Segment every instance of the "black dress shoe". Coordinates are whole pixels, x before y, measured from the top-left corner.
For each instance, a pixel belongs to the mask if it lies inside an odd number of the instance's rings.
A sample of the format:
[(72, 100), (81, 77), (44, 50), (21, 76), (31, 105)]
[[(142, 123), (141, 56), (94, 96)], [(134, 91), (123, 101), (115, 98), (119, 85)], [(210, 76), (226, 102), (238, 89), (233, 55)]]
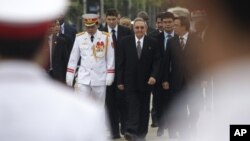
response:
[(157, 123), (153, 123), (152, 122), (151, 127), (156, 128), (154, 127), (158, 127), (158, 124)]
[(122, 137), (119, 135), (114, 135), (113, 134), (112, 139), (120, 139)]
[(136, 136), (134, 134), (127, 132), (124, 134), (125, 139), (129, 141), (136, 141)]
[(159, 127), (157, 131), (157, 136), (159, 137), (163, 135), (164, 133), (164, 128), (160, 127)]
[(125, 129), (121, 129), (121, 131), (120, 131), (122, 135), (124, 135), (126, 130)]

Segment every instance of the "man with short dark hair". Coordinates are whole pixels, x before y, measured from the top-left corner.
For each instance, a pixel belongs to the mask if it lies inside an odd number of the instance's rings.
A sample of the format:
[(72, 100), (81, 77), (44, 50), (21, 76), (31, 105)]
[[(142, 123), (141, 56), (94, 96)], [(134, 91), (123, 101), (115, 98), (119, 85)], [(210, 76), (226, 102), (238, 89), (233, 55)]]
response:
[(162, 13), (158, 13), (156, 16), (155, 23), (155, 29), (157, 30), (155, 30), (148, 35), (151, 36), (155, 38), (157, 38), (157, 35), (163, 31), (164, 30), (162, 20), (162, 16), (163, 16), (165, 12), (160, 12)]
[(46, 68), (51, 77), (65, 84), (67, 66), (68, 62), (69, 55), (70, 53), (68, 51), (68, 47), (70, 44), (70, 42), (68, 38), (62, 34), (60, 32), (60, 25), (58, 20), (57, 20), (53, 22), (52, 23), (50, 29), (50, 34), (48, 37), (48, 43), (49, 45), (47, 49), (48, 49), (48, 55), (49, 59), (48, 63), (48, 67)]
[(171, 136), (172, 136), (170, 128), (166, 124), (165, 126), (164, 122), (168, 122), (163, 116), (166, 108), (168, 101), (169, 94), (169, 90), (167, 90), (163, 89), (162, 84), (162, 78), (165, 72), (164, 71), (164, 57), (166, 57), (166, 52), (168, 47), (167, 44), (168, 40), (175, 36), (177, 36), (174, 32), (174, 22), (175, 18), (173, 14), (169, 12), (165, 12), (161, 17), (162, 18), (163, 32), (160, 33), (156, 38), (157, 38), (160, 45), (161, 55), (161, 66), (160, 71), (158, 77), (159, 77), (158, 80), (160, 80), (156, 84), (153, 89), (154, 99), (153, 98), (158, 122), (159, 129), (158, 127), (157, 134), (157, 136), (160, 136), (164, 134), (164, 128), (168, 128), (169, 134)]
[[(117, 89), (116, 81), (116, 77), (114, 79), (114, 83), (110, 86), (107, 87), (106, 96), (106, 100), (107, 112), (110, 120), (111, 130), (111, 135), (113, 139), (121, 138), (120, 137), (120, 131), (123, 135), (125, 131), (126, 116), (127, 116), (125, 99), (125, 95), (123, 91)], [(117, 66), (117, 57), (118, 59), (117, 52), (118, 48), (120, 48), (120, 42), (122, 38), (131, 34), (131, 30), (127, 28), (119, 25), (118, 22), (118, 13), (116, 9), (108, 9), (106, 12), (106, 22), (107, 26), (104, 28), (100, 30), (102, 30), (109, 33), (113, 40), (114, 45), (115, 57), (115, 69)], [(121, 123), (121, 127), (119, 127), (119, 123)], [(116, 72), (115, 75), (116, 76)]]
[(77, 32), (76, 27), (67, 23), (66, 21), (65, 23), (65, 15), (61, 15), (59, 18), (60, 28), (60, 33), (65, 36), (65, 37), (69, 39), (69, 46), (67, 48), (68, 52), (70, 53), (72, 49), (74, 42)]

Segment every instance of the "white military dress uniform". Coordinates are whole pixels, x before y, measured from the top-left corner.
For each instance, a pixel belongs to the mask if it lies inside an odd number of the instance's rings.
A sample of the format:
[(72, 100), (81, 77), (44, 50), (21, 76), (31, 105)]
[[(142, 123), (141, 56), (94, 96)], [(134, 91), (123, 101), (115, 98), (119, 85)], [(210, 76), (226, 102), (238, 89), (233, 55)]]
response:
[(105, 118), (102, 107), (94, 103), (89, 99), (87, 97), (81, 100), (74, 96), (73, 91), (58, 83), (52, 82), (43, 70), (35, 64), (24, 61), (10, 61), (0, 62), (0, 108), (0, 141), (61, 141), (65, 140), (76, 141), (107, 141), (106, 129)]
[[(75, 96), (72, 91), (61, 84), (55, 82), (50, 79), (42, 68), (38, 65), (44, 57), (42, 52), (44, 48), (38, 46), (48, 43), (44, 40), (47, 36), (50, 24), (62, 14), (64, 13), (68, 5), (68, 0), (4, 0), (0, 2), (0, 54), (1, 57), (0, 62), (0, 141), (88, 141), (107, 141), (106, 129), (104, 120), (103, 108), (99, 105), (95, 104), (92, 100), (88, 98), (80, 99)], [(19, 51), (27, 50), (34, 47), (34, 51), (29, 52), (32, 57), (26, 57)], [(7, 50), (8, 53), (5, 52), (1, 50)], [(41, 43), (37, 41), (41, 39)]]
[(84, 95), (88, 95), (93, 98), (97, 100), (100, 104), (104, 105), (105, 102), (106, 88), (107, 85), (111, 85), (114, 79), (114, 49), (112, 44), (112, 39), (108, 33), (97, 30), (94, 35), (94, 39), (91, 43), (91, 35), (87, 32), (80, 33), (76, 35), (76, 37), (72, 51), (70, 57), (67, 70), (66, 79), (67, 85), (72, 86), (73, 81), (78, 61), (81, 57), (80, 63), (81, 61), (80, 66), (78, 71), (78, 75), (76, 81), (75, 90), (78, 96)]

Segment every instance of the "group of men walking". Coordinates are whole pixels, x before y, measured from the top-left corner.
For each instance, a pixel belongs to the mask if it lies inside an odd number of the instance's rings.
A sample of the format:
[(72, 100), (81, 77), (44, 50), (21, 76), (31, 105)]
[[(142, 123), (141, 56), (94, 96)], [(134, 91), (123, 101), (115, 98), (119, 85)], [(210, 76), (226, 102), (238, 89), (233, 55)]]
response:
[[(111, 129), (111, 138), (115, 139), (120, 138), (122, 133), (127, 140), (144, 140), (147, 135), (150, 111), (150, 99), (151, 93), (153, 94), (152, 117), (152, 127), (158, 127), (156, 136), (162, 136), (167, 127), (170, 137), (177, 138), (177, 132), (181, 133), (175, 123), (176, 119), (180, 118), (181, 121), (185, 121), (187, 116), (187, 107), (191, 113), (190, 117), (198, 118), (198, 108), (188, 101), (187, 98), (183, 98), (182, 104), (177, 105), (178, 108), (174, 114), (170, 114), (171, 108), (175, 100), (184, 97), (183, 91), (190, 89), (189, 85), (198, 73), (200, 64), (198, 54), (201, 47), (201, 40), (197, 35), (190, 32), (190, 22), (188, 18), (183, 16), (177, 17), (172, 12), (165, 12), (159, 13), (156, 17), (156, 29), (154, 29), (147, 24), (148, 17), (146, 12), (143, 11), (138, 13), (138, 17), (133, 22), (133, 26), (130, 28), (119, 25), (119, 15), (116, 9), (108, 9), (105, 14), (106, 24), (100, 24), (98, 14), (83, 14), (83, 21), (86, 31), (79, 33), (74, 36), (75, 29), (71, 27), (71, 30), (65, 30), (66, 24), (63, 17), (55, 21), (54, 30), (52, 30), (49, 39), (58, 38), (54, 41), (49, 40), (50, 50), (53, 54), (50, 54), (49, 67), (49, 72), (51, 76), (72, 87), (74, 87), (76, 95), (81, 98), (86, 96), (90, 97), (103, 106), (105, 106)], [(201, 92), (197, 96), (201, 96)], [(105, 25), (100, 27), (99, 25)]]
[[(111, 138), (115, 139), (120, 138), (122, 133), (127, 140), (136, 141), (143, 141), (147, 135), (150, 111), (150, 97), (153, 92), (153, 108), (154, 114), (153, 126), (158, 126), (157, 136), (162, 136), (167, 128), (171, 138), (177, 138), (177, 131), (181, 137), (182, 131), (175, 123), (178, 119), (183, 122), (186, 128), (195, 128), (195, 122), (198, 117), (199, 109), (190, 102), (186, 98), (182, 98), (182, 103), (177, 106), (176, 112), (170, 113), (173, 103), (180, 97), (185, 97), (185, 90), (193, 89), (189, 85), (194, 79), (199, 72), (200, 63), (198, 53), (201, 46), (201, 39), (190, 31), (190, 22), (188, 18), (181, 16), (176, 18), (172, 12), (164, 12), (157, 15), (156, 22), (159, 28), (154, 30), (149, 31), (145, 16), (139, 17), (134, 20), (132, 29), (122, 26), (118, 24), (118, 12), (114, 9), (109, 9), (106, 13), (106, 21), (105, 26), (99, 28), (98, 15), (94, 14), (87, 14), (83, 15), (83, 22), (87, 31), (76, 34), (73, 46), (67, 66), (66, 80), (66, 84), (75, 88), (76, 94), (81, 97), (89, 96), (100, 104), (106, 107), (108, 117), (111, 129)], [(188, 121), (187, 106), (190, 114), (189, 117), (194, 117), (192, 122)], [(146, 14), (142, 13), (140, 15)]]
[[(61, 15), (67, 10), (68, 0), (10, 0), (1, 2), (0, 7), (0, 113), (0, 141), (15, 141), (19, 140), (32, 141), (60, 141), (64, 140), (77, 141), (108, 141), (104, 111), (104, 104), (107, 108), (107, 114), (110, 124), (111, 138), (116, 139), (121, 137), (120, 132), (129, 141), (144, 141), (148, 131), (150, 99), (151, 92), (153, 96), (153, 122), (152, 127), (158, 127), (157, 136), (162, 136), (167, 128), (171, 139), (177, 137), (181, 140), (193, 140), (189, 137), (197, 133), (196, 125), (199, 115), (202, 99), (200, 83), (207, 75), (198, 80), (201, 69), (200, 65), (215, 77), (216, 91), (213, 113), (201, 117), (205, 122), (201, 124), (196, 140), (228, 140), (228, 124), (239, 123), (245, 124), (249, 123), (248, 105), (249, 85), (249, 41), (247, 37), (249, 20), (243, 16), (246, 12), (245, 3), (237, 3), (226, 1), (209, 1), (208, 5), (212, 8), (210, 17), (215, 24), (209, 25), (210, 30), (208, 34), (202, 22), (196, 25), (200, 29), (195, 33), (190, 32), (190, 20), (186, 17), (180, 16), (176, 17), (171, 12), (163, 12), (156, 16), (156, 30), (148, 30), (147, 19), (144, 12), (138, 13), (138, 17), (134, 20), (132, 30), (118, 25), (118, 15), (116, 10), (112, 9), (107, 10), (106, 17), (106, 25), (98, 30), (98, 14), (86, 14), (82, 17), (87, 31), (76, 34), (75, 29), (65, 23)], [(75, 93), (70, 89), (47, 78), (48, 74), (54, 78), (74, 88)], [(212, 73), (206, 69), (216, 68)]]

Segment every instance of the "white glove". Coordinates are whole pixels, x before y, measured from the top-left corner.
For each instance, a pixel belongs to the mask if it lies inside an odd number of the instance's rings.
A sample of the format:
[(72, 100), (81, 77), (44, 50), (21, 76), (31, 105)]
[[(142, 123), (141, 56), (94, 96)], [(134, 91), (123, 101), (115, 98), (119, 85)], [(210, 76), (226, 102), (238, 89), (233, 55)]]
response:
[(106, 85), (108, 86), (112, 85), (112, 84), (114, 80), (114, 75), (116, 74), (112, 73), (108, 73), (106, 76)]
[(66, 83), (68, 86), (72, 86), (73, 84), (74, 74), (72, 73), (67, 72), (66, 75)]

